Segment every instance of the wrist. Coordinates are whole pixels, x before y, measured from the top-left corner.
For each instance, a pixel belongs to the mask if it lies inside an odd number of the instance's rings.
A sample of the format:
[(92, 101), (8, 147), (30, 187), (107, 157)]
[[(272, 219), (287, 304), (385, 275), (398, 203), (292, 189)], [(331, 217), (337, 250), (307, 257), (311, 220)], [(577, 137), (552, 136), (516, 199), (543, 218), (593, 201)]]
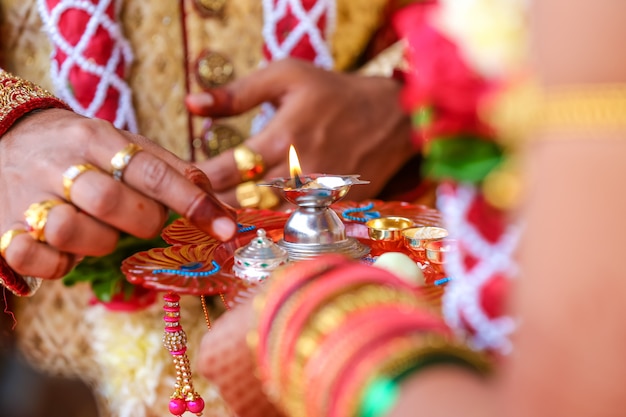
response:
[(0, 70), (0, 136), (1, 138), (14, 124), (18, 120), (34, 111), (49, 108), (55, 108), (70, 109), (65, 103), (47, 91), (36, 85), (28, 81), (19, 78), (3, 70)]
[(485, 356), (457, 342), (441, 318), (427, 301), (416, 294), (413, 287), (384, 270), (352, 262), (345, 258), (329, 256), (317, 259), (315, 264), (302, 262), (274, 275), (264, 294), (255, 299), (257, 314), (256, 333), (251, 333), (249, 341), (256, 356), (260, 379), (270, 399), (289, 414), (310, 416), (335, 415), (374, 417), (382, 416), (395, 404), (399, 387), (412, 375), (439, 365), (466, 368), (480, 376), (488, 370), (490, 364)]
[(430, 415), (447, 416), (454, 415), (468, 417), (483, 417), (495, 415), (493, 411), (494, 406), (491, 381), (472, 371), (459, 366), (440, 364), (439, 366), (431, 367), (409, 376), (401, 385), (396, 400), (385, 417), (401, 417), (414, 415), (414, 410), (419, 409), (423, 415)]

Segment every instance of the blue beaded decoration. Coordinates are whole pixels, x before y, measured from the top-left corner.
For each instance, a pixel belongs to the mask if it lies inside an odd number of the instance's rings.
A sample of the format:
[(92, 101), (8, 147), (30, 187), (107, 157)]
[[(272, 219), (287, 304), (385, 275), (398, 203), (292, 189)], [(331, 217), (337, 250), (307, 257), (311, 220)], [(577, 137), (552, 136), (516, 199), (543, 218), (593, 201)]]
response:
[(185, 276), (190, 277), (204, 277), (212, 275), (216, 273), (220, 270), (220, 266), (213, 260), (212, 263), (213, 269), (206, 271), (195, 271), (195, 270), (204, 266), (203, 262), (191, 262), (186, 264), (180, 265), (179, 269), (156, 269), (152, 271), (152, 274), (169, 274)]
[[(346, 220), (360, 222), (366, 222), (371, 219), (378, 218), (380, 217), (380, 213), (376, 211), (368, 211), (374, 207), (374, 203), (370, 201), (370, 203), (362, 207), (353, 208), (347, 209), (342, 212), (342, 217)], [(360, 217), (352, 216), (351, 213), (358, 213), (362, 213), (364, 217)]]
[(239, 223), (237, 224), (238, 228), (237, 232), (239, 233), (243, 233), (257, 229), (255, 228), (257, 227), (253, 225), (247, 226), (245, 226)]

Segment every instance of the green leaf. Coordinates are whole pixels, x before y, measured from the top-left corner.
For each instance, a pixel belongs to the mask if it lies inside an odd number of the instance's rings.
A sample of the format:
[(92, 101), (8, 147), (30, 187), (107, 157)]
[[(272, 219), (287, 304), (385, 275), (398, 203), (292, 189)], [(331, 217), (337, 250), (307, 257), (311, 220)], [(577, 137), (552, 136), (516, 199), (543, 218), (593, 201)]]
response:
[(433, 121), (435, 116), (435, 112), (431, 106), (421, 106), (417, 111), (413, 112), (411, 118), (412, 124), (416, 129), (420, 130), (431, 125)]
[(423, 169), (425, 176), (438, 180), (451, 179), (463, 182), (481, 182), (487, 174), (503, 161), (503, 152), (496, 142), (476, 137), (466, 136), (465, 137), (445, 138), (434, 140), (430, 143), (429, 151), (425, 158)]
[(117, 293), (117, 289), (119, 281), (111, 281), (106, 280), (102, 281), (93, 281), (91, 285), (92, 290), (97, 299), (103, 302), (110, 302), (115, 294)]
[[(122, 293), (125, 299), (129, 299), (135, 287), (127, 281), (121, 270), (122, 261), (136, 253), (158, 247), (164, 247), (169, 246), (160, 236), (152, 239), (140, 239), (127, 234), (121, 234), (120, 238), (114, 252), (102, 257), (85, 257), (82, 262), (63, 278), (63, 283), (67, 286), (71, 286), (81, 282), (89, 282), (96, 297), (103, 302), (110, 302), (116, 294)], [(166, 223), (169, 224), (179, 216), (172, 214)]]

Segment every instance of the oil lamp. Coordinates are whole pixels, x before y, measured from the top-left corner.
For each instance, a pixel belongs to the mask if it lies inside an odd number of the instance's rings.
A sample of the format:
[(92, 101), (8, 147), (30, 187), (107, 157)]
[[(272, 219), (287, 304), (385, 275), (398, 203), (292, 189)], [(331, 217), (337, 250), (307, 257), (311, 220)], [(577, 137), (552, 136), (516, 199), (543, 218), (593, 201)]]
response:
[(369, 248), (353, 238), (347, 236), (345, 226), (337, 214), (329, 206), (342, 199), (348, 192), (352, 185), (368, 184), (369, 181), (359, 180), (359, 175), (335, 175), (317, 174), (303, 175), (295, 149), (292, 144), (289, 154), (290, 178), (277, 178), (258, 185), (276, 187), (281, 193), (284, 199), (296, 205), (297, 209), (293, 212), (285, 224), (283, 237), (277, 244), (287, 251), (291, 260), (299, 260), (313, 257), (325, 253), (341, 253), (354, 258), (361, 258), (369, 252)]

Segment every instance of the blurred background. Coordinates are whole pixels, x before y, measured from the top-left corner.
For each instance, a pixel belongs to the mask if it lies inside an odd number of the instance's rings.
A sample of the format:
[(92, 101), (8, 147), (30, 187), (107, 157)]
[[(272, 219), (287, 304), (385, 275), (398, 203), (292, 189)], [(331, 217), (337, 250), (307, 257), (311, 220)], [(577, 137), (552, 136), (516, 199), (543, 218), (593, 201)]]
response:
[[(96, 401), (89, 387), (80, 381), (57, 377), (53, 377), (41, 374), (28, 365), (15, 346), (13, 330), (15, 324), (12, 314), (12, 297), (7, 293), (0, 301), (0, 417), (98, 417)], [(20, 320), (28, 320), (25, 316)]]

